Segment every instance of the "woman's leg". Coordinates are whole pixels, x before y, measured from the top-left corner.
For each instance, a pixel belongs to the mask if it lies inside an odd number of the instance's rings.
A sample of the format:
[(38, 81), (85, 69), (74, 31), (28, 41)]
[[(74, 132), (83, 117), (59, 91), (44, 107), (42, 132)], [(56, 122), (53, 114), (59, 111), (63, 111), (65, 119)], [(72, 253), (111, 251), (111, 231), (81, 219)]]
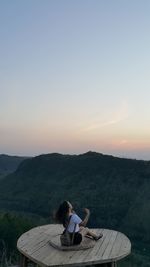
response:
[(91, 231), (89, 228), (81, 226), (80, 228), (80, 232), (83, 236), (87, 236), (86, 235), (95, 238), (93, 239), (98, 239), (102, 237), (104, 235), (100, 234), (98, 235)]

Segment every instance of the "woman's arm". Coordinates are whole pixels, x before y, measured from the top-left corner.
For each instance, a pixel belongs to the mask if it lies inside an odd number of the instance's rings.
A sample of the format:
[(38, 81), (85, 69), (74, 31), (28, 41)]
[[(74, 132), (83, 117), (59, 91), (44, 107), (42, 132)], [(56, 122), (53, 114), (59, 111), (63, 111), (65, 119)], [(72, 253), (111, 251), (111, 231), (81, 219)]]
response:
[(85, 216), (84, 220), (78, 225), (82, 226), (86, 226), (87, 223), (89, 219), (90, 215), (90, 210), (86, 208), (84, 210), (86, 215)]

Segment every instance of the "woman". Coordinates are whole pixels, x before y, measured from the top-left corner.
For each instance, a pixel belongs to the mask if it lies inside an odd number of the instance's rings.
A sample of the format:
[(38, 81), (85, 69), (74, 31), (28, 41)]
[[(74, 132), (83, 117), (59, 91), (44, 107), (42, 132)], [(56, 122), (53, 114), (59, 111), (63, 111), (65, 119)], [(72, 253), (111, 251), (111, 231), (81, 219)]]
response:
[(90, 213), (89, 209), (86, 208), (84, 209), (85, 213), (85, 217), (83, 221), (73, 210), (73, 208), (70, 202), (68, 201), (64, 201), (59, 207), (57, 211), (55, 216), (56, 220), (58, 223), (62, 223), (64, 227), (68, 232), (69, 232), (71, 239), (73, 235), (73, 245), (75, 245), (80, 244), (82, 240), (82, 236), (87, 236), (92, 238), (97, 241), (98, 240), (102, 237), (102, 234), (98, 235), (98, 236), (91, 231), (86, 227), (85, 227), (88, 221), (90, 214)]

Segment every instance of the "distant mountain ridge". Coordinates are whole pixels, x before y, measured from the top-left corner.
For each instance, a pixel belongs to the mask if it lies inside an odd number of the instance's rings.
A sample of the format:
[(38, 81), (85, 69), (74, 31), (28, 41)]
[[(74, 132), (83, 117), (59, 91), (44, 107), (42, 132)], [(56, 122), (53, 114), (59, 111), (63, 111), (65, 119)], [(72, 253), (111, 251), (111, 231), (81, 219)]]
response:
[(102, 227), (116, 229), (126, 233), (130, 237), (141, 242), (150, 242), (150, 233), (149, 229), (150, 221), (150, 203), (149, 199), (150, 183), (150, 161), (123, 159), (94, 152), (88, 152), (80, 155), (64, 155), (55, 153), (51, 154), (43, 155), (27, 159), (21, 162), (16, 171), (0, 181), (0, 209), (20, 211), (33, 213), (49, 217), (63, 199), (69, 199), (78, 211), (81, 216), (83, 216), (81, 207), (86, 207), (90, 208), (92, 213), (89, 225), (93, 227)]
[(28, 157), (12, 156), (4, 154), (0, 154), (0, 178), (1, 178), (10, 173), (14, 172), (22, 161)]

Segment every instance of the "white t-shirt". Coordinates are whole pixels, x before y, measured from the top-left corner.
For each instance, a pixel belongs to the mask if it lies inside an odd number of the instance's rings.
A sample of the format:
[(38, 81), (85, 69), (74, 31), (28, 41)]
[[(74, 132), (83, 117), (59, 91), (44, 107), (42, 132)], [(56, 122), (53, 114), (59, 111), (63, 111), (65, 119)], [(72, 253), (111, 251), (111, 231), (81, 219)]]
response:
[[(71, 218), (68, 226), (67, 231), (71, 233), (74, 232), (74, 227), (75, 229), (75, 232), (77, 232), (79, 231), (79, 225), (82, 221), (80, 217), (76, 214), (71, 214)], [(75, 228), (75, 224), (76, 224), (76, 228)]]

